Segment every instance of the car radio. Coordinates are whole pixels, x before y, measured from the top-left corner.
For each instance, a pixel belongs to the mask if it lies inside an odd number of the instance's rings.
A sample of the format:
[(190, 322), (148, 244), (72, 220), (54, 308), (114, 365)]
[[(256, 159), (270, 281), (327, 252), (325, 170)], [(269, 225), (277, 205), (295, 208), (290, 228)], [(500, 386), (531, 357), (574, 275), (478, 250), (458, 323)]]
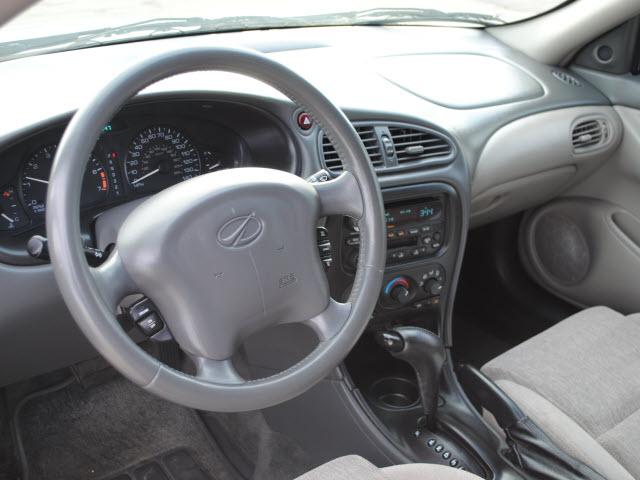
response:
[(390, 205), (385, 207), (385, 212), (387, 231), (387, 263), (396, 263), (415, 258), (432, 256), (440, 250), (444, 239), (444, 229), (443, 206), (441, 200), (435, 201), (416, 201)]
[[(387, 265), (413, 261), (422, 258), (434, 256), (442, 247), (445, 240), (445, 209), (443, 199), (435, 196), (423, 199), (404, 201), (385, 205), (385, 213), (387, 233)], [(355, 224), (349, 223), (345, 240), (345, 259), (348, 266), (355, 267), (357, 260), (359, 240), (358, 228)]]

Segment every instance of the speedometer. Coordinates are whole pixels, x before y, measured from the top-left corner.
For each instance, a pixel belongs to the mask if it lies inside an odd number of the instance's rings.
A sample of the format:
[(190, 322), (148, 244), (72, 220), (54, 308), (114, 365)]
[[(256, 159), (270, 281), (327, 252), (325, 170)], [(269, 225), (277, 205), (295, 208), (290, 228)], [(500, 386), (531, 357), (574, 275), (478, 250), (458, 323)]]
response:
[(196, 148), (185, 134), (174, 128), (167, 126), (153, 126), (140, 131), (133, 140), (129, 148), (125, 165), (126, 175), (130, 186), (135, 190), (147, 192), (154, 192), (199, 175), (201, 171), (200, 157)]

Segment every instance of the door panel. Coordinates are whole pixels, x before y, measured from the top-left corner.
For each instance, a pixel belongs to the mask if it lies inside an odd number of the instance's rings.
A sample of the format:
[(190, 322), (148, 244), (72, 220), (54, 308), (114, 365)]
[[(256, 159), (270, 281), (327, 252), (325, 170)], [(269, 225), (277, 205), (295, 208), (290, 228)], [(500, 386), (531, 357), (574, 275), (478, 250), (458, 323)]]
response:
[(557, 200), (538, 209), (530, 214), (524, 222), (520, 238), (522, 257), (528, 271), (543, 286), (557, 295), (581, 307), (596, 305), (607, 305), (624, 313), (640, 312), (640, 297), (637, 292), (640, 281), (640, 219), (620, 206), (593, 198), (576, 197)]
[(579, 306), (606, 305), (626, 313), (640, 312), (640, 191), (640, 17), (634, 17), (586, 45), (574, 57), (571, 68), (609, 98), (622, 123), (623, 138), (614, 154), (595, 171), (565, 192), (562, 197), (527, 214), (523, 222), (520, 237), (520, 251), (522, 260), (529, 272), (538, 283), (553, 293)]
[[(578, 306), (606, 305), (625, 313), (640, 312), (640, 296), (638, 290), (640, 283), (640, 109), (624, 106), (614, 106), (622, 121), (624, 130), (621, 144), (609, 160), (587, 178), (564, 194), (563, 198), (554, 201), (528, 214), (523, 223), (520, 241), (521, 255), (527, 269), (538, 283), (553, 293)], [(640, 83), (634, 83), (635, 95), (640, 100)]]

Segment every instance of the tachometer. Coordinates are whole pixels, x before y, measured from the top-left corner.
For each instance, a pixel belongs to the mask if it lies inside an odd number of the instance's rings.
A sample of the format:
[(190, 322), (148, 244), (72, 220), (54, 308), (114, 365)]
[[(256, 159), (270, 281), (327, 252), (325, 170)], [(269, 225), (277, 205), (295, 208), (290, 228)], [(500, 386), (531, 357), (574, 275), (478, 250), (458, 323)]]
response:
[(199, 175), (201, 171), (201, 167), (199, 153), (187, 136), (177, 129), (167, 126), (152, 126), (141, 131), (133, 140), (129, 148), (125, 165), (126, 175), (130, 186), (138, 191), (151, 192), (158, 191), (177, 183)]
[[(46, 196), (50, 172), (57, 148), (57, 144), (50, 144), (39, 149), (30, 156), (22, 167), (21, 182), (22, 199), (27, 209), (36, 216), (44, 216), (46, 209)], [(108, 177), (102, 164), (92, 154), (83, 181), (82, 198), (81, 202), (83, 206), (105, 200), (109, 190)]]

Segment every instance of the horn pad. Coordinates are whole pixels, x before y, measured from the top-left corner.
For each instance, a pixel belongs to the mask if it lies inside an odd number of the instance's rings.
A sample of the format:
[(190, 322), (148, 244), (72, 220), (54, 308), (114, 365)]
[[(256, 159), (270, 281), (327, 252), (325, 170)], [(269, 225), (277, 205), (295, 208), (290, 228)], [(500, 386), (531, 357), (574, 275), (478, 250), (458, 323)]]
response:
[(212, 173), (180, 183), (150, 198), (133, 211), (121, 228), (117, 241), (119, 251), (128, 272), (138, 287), (160, 308), (173, 335), (184, 350), (191, 354), (219, 360), (229, 358), (239, 343), (251, 333), (270, 325), (308, 319), (325, 310), (329, 301), (329, 289), (316, 246), (316, 222), (319, 210), (318, 193), (308, 182), (292, 174), (270, 169), (243, 168)]

